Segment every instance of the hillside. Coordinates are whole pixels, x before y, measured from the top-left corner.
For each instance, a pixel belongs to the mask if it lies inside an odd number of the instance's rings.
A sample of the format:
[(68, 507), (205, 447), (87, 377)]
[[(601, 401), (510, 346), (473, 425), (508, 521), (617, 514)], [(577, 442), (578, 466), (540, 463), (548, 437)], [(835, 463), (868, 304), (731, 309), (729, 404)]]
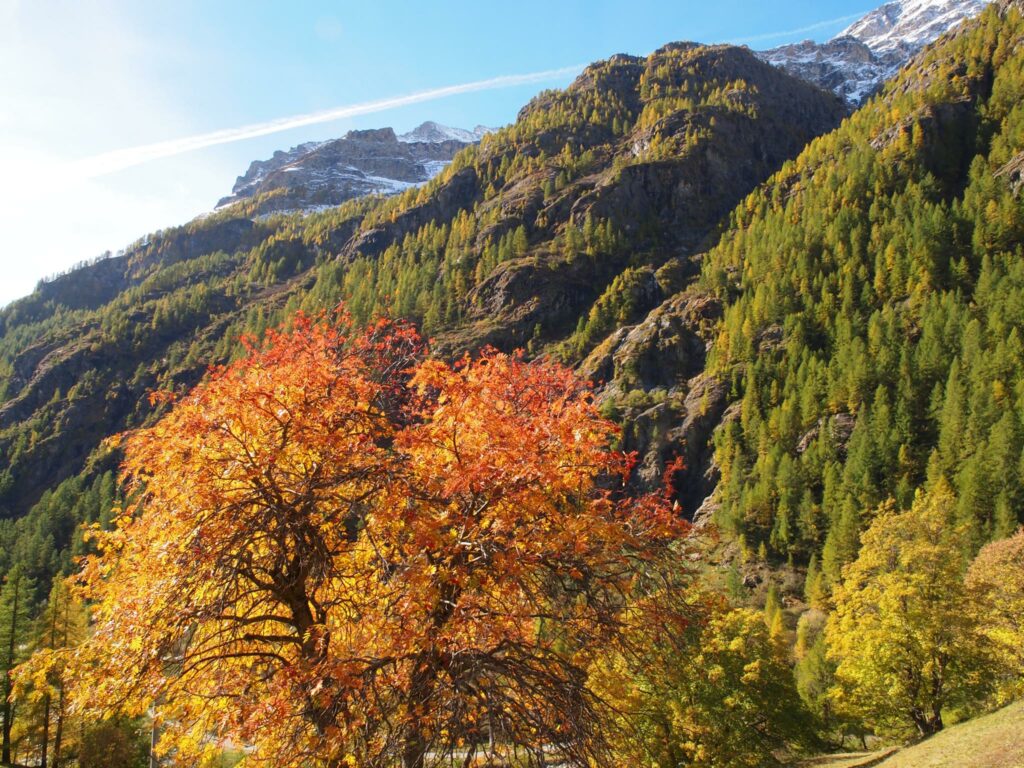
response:
[[(938, 384), (946, 384), (956, 349), (925, 347), (936, 358), (912, 370), (913, 350), (898, 351), (963, 302), (970, 286), (1007, 291), (1013, 280), (986, 276), (1016, 232), (1012, 36), (1018, 33), (1006, 5), (986, 13), (981, 26), (929, 51), (837, 132), (815, 143), (737, 210), (723, 242), (712, 249), (720, 222), (751, 190), (842, 118), (844, 105), (736, 48), (670, 44), (646, 58), (619, 56), (591, 66), (565, 91), (543, 93), (523, 109), (517, 122), (460, 153), (450, 167), (426, 186), (388, 199), (362, 198), (313, 216), (255, 216), (273, 193), (237, 203), (221, 213), (145, 238), (121, 254), (53, 280), (0, 313), (0, 445), (6, 453), (0, 496), (8, 518), (22, 517), (48, 490), (77, 475), (90, 484), (117, 461), (99, 448), (102, 438), (150, 418), (144, 394), (152, 388), (185, 389), (199, 379), (209, 361), (230, 358), (240, 332), (260, 332), (297, 308), (316, 311), (344, 300), (359, 322), (384, 312), (417, 320), (442, 356), (491, 345), (554, 354), (605, 386), (605, 411), (627, 423), (622, 445), (641, 454), (638, 488), (654, 487), (671, 457), (683, 453), (689, 467), (677, 481), (684, 510), (713, 512), (728, 529), (783, 556), (827, 557), (832, 577), (853, 547), (852, 500), (869, 507), (890, 492), (903, 499), (925, 473), (940, 437)], [(1013, 469), (976, 512), (979, 540), (1008, 526), (1017, 480)], [(882, 441), (891, 447), (866, 468), (856, 452), (876, 395), (898, 431)], [(978, 483), (979, 447), (958, 446), (942, 467), (962, 487)], [(978, 405), (981, 444), (998, 422), (1016, 436), (999, 407)], [(992, 241), (988, 224), (971, 219), (983, 199), (1009, 222)], [(896, 334), (888, 354), (861, 362), (868, 336)], [(919, 263), (907, 251), (922, 252), (939, 242), (942, 263)], [(66, 541), (71, 520), (36, 539)], [(766, 386), (770, 400), (755, 407), (752, 397)], [(722, 418), (714, 456), (708, 440)]]
[[(589, 67), (567, 90), (544, 92), (522, 110), (516, 122), (462, 151), (442, 174), (424, 186), (387, 199), (364, 197), (312, 216), (256, 216), (273, 194), (259, 195), (206, 218), (144, 238), (121, 254), (52, 280), (0, 313), (0, 447), (5, 453), (0, 499), (6, 518), (20, 518), (63, 481), (92, 485), (118, 461), (101, 444), (104, 438), (152, 417), (144, 393), (154, 388), (184, 390), (199, 380), (209, 362), (231, 358), (241, 332), (260, 332), (298, 308), (317, 311), (344, 300), (358, 322), (386, 313), (416, 320), (443, 357), (492, 345), (555, 355), (602, 384), (605, 411), (626, 424), (622, 446), (640, 452), (637, 488), (653, 488), (671, 457), (685, 455), (687, 468), (676, 483), (685, 512), (714, 518), (753, 547), (763, 541), (779, 557), (821, 558), (831, 579), (856, 548), (859, 514), (891, 493), (905, 504), (916, 484), (940, 471), (957, 485), (978, 542), (1012, 527), (1019, 482), (1020, 425), (1011, 404), (1020, 363), (1015, 345), (1013, 245), (1019, 238), (1016, 76), (1017, 5), (1005, 3), (986, 12), (980, 23), (922, 54), (878, 98), (802, 154), (735, 210), (722, 243), (714, 245), (722, 219), (760, 183), (843, 118), (844, 104), (734, 48), (672, 43), (646, 58), (619, 55)], [(30, 538), (5, 527), (10, 550), (67, 542), (77, 516), (65, 510)], [(997, 368), (983, 366), (984, 353), (997, 354)]]
[(860, 755), (838, 755), (827, 758), (817, 758), (800, 763), (801, 768), (866, 768), (870, 766), (880, 768), (961, 768), (966, 765), (980, 768), (1016, 768), (1024, 763), (1024, 703), (1019, 702), (993, 713), (956, 725), (925, 741), (899, 750), (890, 750)]
[[(117, 462), (100, 444), (106, 436), (145, 422), (152, 414), (144, 395), (153, 388), (183, 390), (197, 382), (211, 361), (224, 361), (239, 350), (240, 333), (258, 333), (300, 307), (315, 312), (345, 300), (359, 322), (386, 311), (419, 322), (441, 355), (455, 355), (486, 345), (558, 349), (567, 360), (578, 360), (599, 338), (610, 318), (589, 316), (611, 301), (618, 323), (640, 316), (697, 273), (693, 258), (710, 242), (723, 215), (814, 137), (837, 125), (844, 111), (840, 101), (776, 70), (742, 49), (674, 43), (645, 58), (620, 56), (590, 66), (566, 91), (544, 92), (522, 110), (517, 122), (463, 151), (443, 173), (425, 186), (385, 200), (369, 196), (314, 215), (257, 216), (271, 195), (257, 196), (190, 224), (146, 237), (119, 254), (40, 285), (35, 293), (0, 312), (0, 449), (5, 455), (0, 492), (3, 517), (20, 518), (61, 481), (90, 484)], [(9, 552), (66, 543), (76, 514), (62, 508), (54, 521), (5, 528)], [(623, 286), (644, 286), (634, 297), (623, 297)], [(51, 556), (27, 553), (18, 556), (36, 563)]]
[(728, 233), (705, 259), (701, 284), (728, 307), (715, 341), (710, 368), (725, 379), (743, 405), (717, 437), (719, 522), (754, 545), (762, 541), (781, 558), (818, 556), (830, 580), (856, 552), (859, 532), (875, 506), (890, 495), (905, 507), (920, 484), (944, 476), (958, 494), (960, 520), (970, 528), (975, 545), (1013, 531), (1019, 515), (1021, 433), (1021, 247), (1024, 218), (1019, 199), (1023, 118), (1019, 108), (1022, 24), (1020, 3), (1008, 2), (988, 9), (977, 23), (924, 53), (874, 100), (833, 133), (818, 140), (734, 212)]
[(879, 764), (879, 768), (956, 768), (967, 765), (983, 766), (987, 768), (1014, 768), (1024, 763), (1024, 704), (1019, 702), (997, 712), (954, 726), (924, 742), (901, 750)]

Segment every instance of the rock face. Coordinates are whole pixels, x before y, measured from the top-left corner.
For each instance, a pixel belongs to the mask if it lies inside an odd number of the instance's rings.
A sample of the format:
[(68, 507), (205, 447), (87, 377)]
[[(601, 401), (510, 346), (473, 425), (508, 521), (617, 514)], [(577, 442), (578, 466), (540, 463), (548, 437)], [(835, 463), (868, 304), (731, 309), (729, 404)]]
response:
[(988, 4), (988, 0), (898, 0), (886, 4), (869, 13), (828, 42), (820, 44), (810, 41), (780, 47), (759, 53), (763, 59), (795, 75), (840, 95), (852, 106), (858, 106), (879, 90), (884, 82), (895, 74), (918, 51), (967, 19), (976, 16)]
[(651, 491), (659, 487), (669, 463), (680, 457), (683, 465), (672, 479), (683, 513), (691, 517), (715, 488), (718, 474), (714, 465), (712, 438), (729, 401), (726, 384), (704, 372), (708, 348), (724, 308), (716, 298), (686, 290), (664, 301), (637, 325), (618, 329), (580, 365), (581, 374), (603, 385), (599, 397), (602, 402), (615, 403), (624, 426), (622, 441), (624, 450), (638, 452), (639, 464), (633, 481), (638, 491)]
[(393, 194), (424, 183), (442, 171), (460, 150), (477, 141), (490, 130), (481, 126), (471, 131), (426, 122), (408, 133), (397, 136), (392, 128), (351, 131), (340, 139), (302, 144), (287, 151), (278, 151), (268, 160), (254, 161), (245, 174), (237, 179), (231, 194), (218, 202), (218, 209), (240, 201), (264, 196), (257, 204), (255, 214), (263, 214), (278, 211), (309, 211), (335, 206), (354, 198), (374, 194)]
[[(668, 110), (656, 120), (642, 122), (625, 136), (617, 136), (604, 125), (588, 121), (568, 132), (557, 123), (533, 134), (518, 152), (530, 156), (558, 154), (569, 140), (593, 154), (589, 171), (560, 190), (543, 192), (553, 180), (540, 174), (522, 179), (480, 206), (481, 215), (497, 214), (512, 228), (521, 223), (532, 242), (546, 243), (589, 220), (606, 221), (631, 244), (631, 251), (594, 258), (581, 254), (555, 255), (547, 245), (532, 249), (531, 257), (504, 262), (478, 285), (466, 303), (461, 325), (438, 334), (435, 340), (442, 355), (490, 344), (505, 348), (526, 345), (538, 332), (542, 343), (570, 334), (579, 317), (639, 252), (655, 269), (674, 258), (695, 256), (733, 207), (813, 138), (837, 126), (847, 110), (841, 100), (764, 63), (746, 49), (672, 42), (644, 59), (620, 54), (585, 70), (559, 99), (600, 99), (625, 106), (638, 120), (652, 101), (641, 76), (658, 71), (678, 72), (678, 79), (698, 77), (702, 86), (719, 90), (719, 100)], [(551, 96), (542, 95), (520, 112), (520, 122), (538, 121), (538, 113), (552, 110)], [(674, 147), (672, 152), (657, 153), (657, 145)], [(657, 299), (643, 309), (654, 309)]]

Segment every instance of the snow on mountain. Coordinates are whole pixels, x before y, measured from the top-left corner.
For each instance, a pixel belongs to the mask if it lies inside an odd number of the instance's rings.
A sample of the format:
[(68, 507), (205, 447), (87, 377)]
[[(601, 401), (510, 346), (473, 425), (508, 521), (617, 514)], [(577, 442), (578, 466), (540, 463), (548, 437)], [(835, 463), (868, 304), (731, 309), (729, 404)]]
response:
[(757, 54), (764, 60), (796, 76), (836, 93), (852, 105), (859, 105), (901, 66), (905, 59), (893, 56), (878, 56), (862, 42), (852, 37), (841, 37), (822, 44), (810, 41), (784, 46)]
[(464, 143), (477, 143), (486, 133), (493, 132), (494, 129), (478, 125), (472, 131), (442, 125), (432, 121), (427, 121), (411, 131), (398, 136), (399, 141), (407, 143), (420, 142), (435, 143), (447, 141), (458, 141)]
[(340, 139), (302, 144), (287, 151), (277, 151), (270, 159), (253, 162), (245, 174), (237, 178), (231, 194), (219, 201), (218, 208), (269, 193), (274, 193), (261, 199), (254, 213), (263, 214), (278, 211), (314, 211), (339, 204), (353, 198), (373, 194), (394, 194), (425, 183), (441, 172), (462, 148), (477, 141), (491, 129), (480, 126), (471, 131), (426, 122), (409, 132), (398, 137), (391, 128), (351, 131)]
[(872, 95), (918, 51), (965, 20), (979, 14), (990, 0), (894, 0), (867, 14), (831, 40), (821, 44), (810, 41), (780, 47), (759, 53), (761, 58), (797, 76), (837, 93), (853, 106), (857, 106)]
[(987, 4), (987, 0), (899, 0), (884, 5), (859, 20), (842, 32), (838, 37), (851, 37), (861, 41), (877, 54), (908, 48), (915, 51), (920, 49), (957, 25), (966, 18), (976, 16)]

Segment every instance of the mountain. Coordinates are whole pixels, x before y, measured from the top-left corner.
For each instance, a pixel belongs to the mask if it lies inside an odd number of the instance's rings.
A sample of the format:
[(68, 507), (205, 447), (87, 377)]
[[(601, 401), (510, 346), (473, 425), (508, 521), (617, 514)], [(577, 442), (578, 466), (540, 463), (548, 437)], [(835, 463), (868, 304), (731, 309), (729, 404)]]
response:
[(876, 54), (903, 51), (913, 54), (968, 18), (972, 18), (981, 12), (989, 0), (898, 0), (886, 4), (869, 13), (839, 34), (838, 38), (849, 37), (859, 40)]
[[(1021, 3), (1003, 0), (966, 27), (919, 53), (876, 99), (850, 117), (843, 100), (765, 63), (745, 48), (672, 43), (645, 57), (617, 55), (588, 67), (567, 89), (543, 92), (520, 111), (516, 122), (463, 147), (436, 177), (390, 197), (358, 197), (323, 211), (261, 215), (282, 191), (267, 188), (190, 224), (148, 235), (124, 251), (46, 283), (0, 312), (0, 566), (17, 561), (43, 581), (75, 551), (74, 528), (108, 514), (119, 449), (109, 436), (152, 421), (163, 408), (145, 397), (150, 390), (187, 391), (215, 364), (239, 355), (241, 334), (260, 334), (300, 310), (319, 312), (344, 301), (357, 322), (386, 313), (416, 320), (441, 356), (452, 357), (489, 345), (559, 358), (595, 381), (602, 410), (623, 424), (622, 447), (639, 455), (636, 488), (653, 487), (674, 457), (686, 459), (675, 485), (683, 513), (714, 521), (748, 548), (798, 564), (814, 556), (831, 579), (856, 550), (862, 517), (885, 496), (905, 505), (926, 478), (944, 476), (963, 500), (958, 515), (979, 540), (1008, 528), (1023, 504), (1024, 364), (1021, 185), (1024, 129), (1016, 106), (1024, 95)], [(366, 142), (410, 146), (392, 133)]]
[(329, 141), (305, 143), (286, 151), (278, 151), (268, 160), (253, 162), (245, 174), (237, 179), (231, 194), (218, 202), (218, 208), (256, 197), (263, 197), (255, 213), (262, 214), (284, 211), (307, 211), (332, 207), (354, 198), (376, 194), (392, 194), (423, 184), (438, 174), (465, 145), (478, 142), (490, 129), (479, 126), (471, 131), (426, 122), (409, 132), (398, 137), (392, 128), (351, 131), (341, 138)]
[[(241, 333), (261, 333), (299, 309), (317, 312), (345, 300), (359, 322), (385, 311), (416, 320), (441, 354), (453, 356), (483, 346), (549, 348), (569, 361), (580, 360), (605, 333), (609, 318), (596, 308), (611, 303), (620, 323), (639, 317), (695, 274), (700, 253), (713, 242), (721, 219), (810, 140), (836, 126), (846, 112), (841, 100), (760, 61), (746, 49), (679, 42), (645, 57), (619, 55), (589, 66), (567, 90), (544, 92), (522, 109), (515, 123), (463, 148), (440, 174), (424, 185), (386, 198), (364, 196), (320, 212), (263, 216), (282, 196), (271, 180), (295, 172), (273, 167), (246, 198), (184, 226), (152, 234), (114, 256), (40, 285), (36, 292), (0, 311), (0, 505), (6, 518), (21, 518), (17, 527), (0, 528), (0, 553), (5, 529), (13, 551), (51, 540), (66, 548), (74, 520), (93, 519), (101, 512), (65, 510), (47, 524), (54, 498), (79, 497), (118, 463), (117, 450), (103, 441), (113, 433), (149, 422), (160, 411), (145, 398), (151, 389), (186, 390), (201, 378), (209, 365), (238, 354)], [(388, 131), (305, 148), (298, 160), (311, 165), (327, 154), (364, 147), (413, 148)], [(49, 559), (36, 553), (23, 556), (49, 570)], [(689, 368), (700, 370), (703, 357), (694, 354)]]
[(1024, 163), (1024, 114), (1018, 106), (1024, 91), (1024, 3), (1003, 1), (915, 57), (876, 99), (850, 117), (838, 130), (816, 141), (734, 212), (724, 237), (704, 258), (701, 286), (727, 307), (713, 340), (708, 373), (733, 390), (736, 404), (716, 436), (717, 491), (707, 509), (724, 529), (780, 559), (817, 559), (827, 583), (857, 554), (860, 533), (888, 498), (899, 508), (909, 508), (917, 489), (946, 482), (957, 498), (956, 517), (975, 550), (990, 539), (1008, 535), (1019, 525), (1024, 494), (1024, 316), (1021, 312), (1024, 283), (1024, 209), (1021, 205), (1021, 168)]
[(760, 53), (765, 60), (795, 75), (836, 93), (856, 107), (878, 91), (883, 83), (896, 74), (908, 60), (925, 46), (967, 19), (975, 16), (983, 10), (989, 0), (895, 0), (869, 13), (828, 42), (820, 44), (810, 41), (783, 46)]

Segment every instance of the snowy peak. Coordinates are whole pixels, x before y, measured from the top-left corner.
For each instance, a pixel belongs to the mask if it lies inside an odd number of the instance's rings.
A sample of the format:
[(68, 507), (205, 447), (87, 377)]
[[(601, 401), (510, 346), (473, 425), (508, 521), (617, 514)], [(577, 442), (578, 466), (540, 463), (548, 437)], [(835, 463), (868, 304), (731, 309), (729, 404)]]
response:
[(828, 42), (819, 44), (812, 41), (783, 46), (757, 54), (764, 60), (810, 82), (841, 95), (852, 106), (858, 106), (879, 90), (884, 82), (895, 74), (918, 51), (965, 20), (981, 12), (990, 0), (894, 0), (867, 14)]
[(280, 211), (312, 211), (339, 205), (347, 200), (373, 194), (394, 194), (425, 183), (442, 171), (460, 150), (477, 141), (491, 129), (480, 126), (471, 131), (425, 122), (414, 130), (399, 136), (391, 127), (350, 131), (342, 138), (321, 142), (309, 142), (285, 151), (277, 151), (270, 159), (253, 162), (245, 174), (237, 178), (231, 194), (218, 202), (218, 208), (262, 196), (254, 209), (257, 215)]
[(426, 121), (413, 130), (398, 136), (398, 140), (405, 143), (423, 142), (428, 143), (439, 143), (447, 141), (457, 141), (463, 143), (476, 143), (486, 134), (493, 131), (494, 129), (478, 125), (472, 131), (442, 125), (432, 121)]
[(880, 54), (907, 49), (916, 51), (933, 41), (963, 21), (980, 13), (987, 4), (987, 0), (898, 0), (886, 4), (868, 14), (843, 31), (838, 37), (851, 37), (861, 41), (875, 53)]

